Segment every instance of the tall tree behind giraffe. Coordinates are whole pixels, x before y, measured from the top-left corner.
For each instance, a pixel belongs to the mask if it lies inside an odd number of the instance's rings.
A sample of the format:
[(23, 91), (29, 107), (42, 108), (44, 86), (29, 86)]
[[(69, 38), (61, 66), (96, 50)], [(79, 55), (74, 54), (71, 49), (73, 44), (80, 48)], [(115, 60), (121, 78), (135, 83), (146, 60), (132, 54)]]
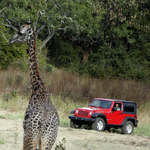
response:
[(24, 132), (23, 146), (23, 150), (36, 150), (34, 149), (43, 150), (50, 150), (52, 147), (56, 139), (57, 135), (58, 128), (59, 122), (59, 117), (57, 111), (51, 101), (43, 81), (42, 80), (40, 75), (39, 70), (36, 51), (36, 36), (34, 31), (31, 27), (31, 23), (29, 19), (25, 24), (21, 26), (17, 33), (13, 35), (13, 36), (9, 42), (9, 44), (18, 43), (27, 43), (28, 45), (29, 52), (30, 72), (31, 85), (32, 93), (31, 98), (27, 107), (23, 124)]

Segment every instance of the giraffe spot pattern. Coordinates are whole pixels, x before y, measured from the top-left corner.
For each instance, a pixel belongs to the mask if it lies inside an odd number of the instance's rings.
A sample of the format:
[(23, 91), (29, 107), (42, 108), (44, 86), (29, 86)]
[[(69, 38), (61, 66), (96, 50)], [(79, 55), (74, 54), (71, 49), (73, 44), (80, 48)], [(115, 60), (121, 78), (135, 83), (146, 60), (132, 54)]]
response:
[(51, 101), (45, 86), (40, 76), (36, 51), (36, 37), (34, 32), (29, 23), (31, 21), (27, 21), (29, 22), (22, 26), (21, 25), (19, 32), (15, 34), (9, 42), (12, 43), (22, 43), (26, 42), (28, 45), (30, 67), (30, 71), (31, 87), (32, 93), (28, 106), (26, 110), (24, 119), (23, 123), (24, 133), (23, 146), (23, 150), (34, 150), (38, 148), (38, 147), (42, 149), (49, 150), (51, 149), (56, 139), (57, 135), (59, 121), (59, 117), (57, 111)]

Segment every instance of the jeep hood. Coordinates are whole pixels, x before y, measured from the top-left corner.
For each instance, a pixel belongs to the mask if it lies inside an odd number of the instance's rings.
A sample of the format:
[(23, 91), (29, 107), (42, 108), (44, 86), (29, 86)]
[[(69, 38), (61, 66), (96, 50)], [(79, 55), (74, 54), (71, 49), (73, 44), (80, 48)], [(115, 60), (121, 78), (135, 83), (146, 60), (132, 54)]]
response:
[(86, 111), (90, 112), (90, 111), (103, 112), (109, 111), (110, 110), (106, 108), (102, 108), (92, 107), (84, 107), (80, 108), (76, 108), (80, 111)]

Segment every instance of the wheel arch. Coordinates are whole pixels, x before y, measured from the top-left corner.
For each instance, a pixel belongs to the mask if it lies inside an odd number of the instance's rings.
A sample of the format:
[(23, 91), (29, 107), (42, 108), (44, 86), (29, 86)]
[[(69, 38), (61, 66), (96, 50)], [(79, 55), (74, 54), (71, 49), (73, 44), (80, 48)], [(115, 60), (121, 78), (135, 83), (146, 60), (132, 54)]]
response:
[(121, 125), (123, 126), (127, 121), (131, 121), (135, 127), (135, 118), (133, 117), (126, 117), (123, 121)]
[(93, 113), (92, 116), (92, 118), (104, 118), (102, 119), (106, 122), (104, 123), (107, 124), (107, 118), (105, 114), (95, 113)]
[(74, 114), (75, 110), (73, 110), (69, 113), (71, 114)]

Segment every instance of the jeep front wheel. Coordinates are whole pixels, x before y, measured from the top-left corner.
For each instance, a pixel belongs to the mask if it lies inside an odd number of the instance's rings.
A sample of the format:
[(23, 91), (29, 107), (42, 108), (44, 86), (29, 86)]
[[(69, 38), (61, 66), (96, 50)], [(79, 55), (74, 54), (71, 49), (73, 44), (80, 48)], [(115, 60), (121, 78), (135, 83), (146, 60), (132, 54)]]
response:
[(96, 118), (95, 122), (92, 124), (92, 128), (95, 130), (102, 132), (104, 130), (105, 126), (105, 121), (101, 118)]
[(123, 127), (122, 125), (122, 133), (125, 134), (131, 134), (133, 132), (134, 128), (134, 126), (132, 122), (131, 121), (127, 121), (124, 125)]
[(78, 129), (76, 128), (81, 128), (82, 125), (80, 124), (75, 124), (71, 119), (70, 121), (70, 127), (73, 128)]

